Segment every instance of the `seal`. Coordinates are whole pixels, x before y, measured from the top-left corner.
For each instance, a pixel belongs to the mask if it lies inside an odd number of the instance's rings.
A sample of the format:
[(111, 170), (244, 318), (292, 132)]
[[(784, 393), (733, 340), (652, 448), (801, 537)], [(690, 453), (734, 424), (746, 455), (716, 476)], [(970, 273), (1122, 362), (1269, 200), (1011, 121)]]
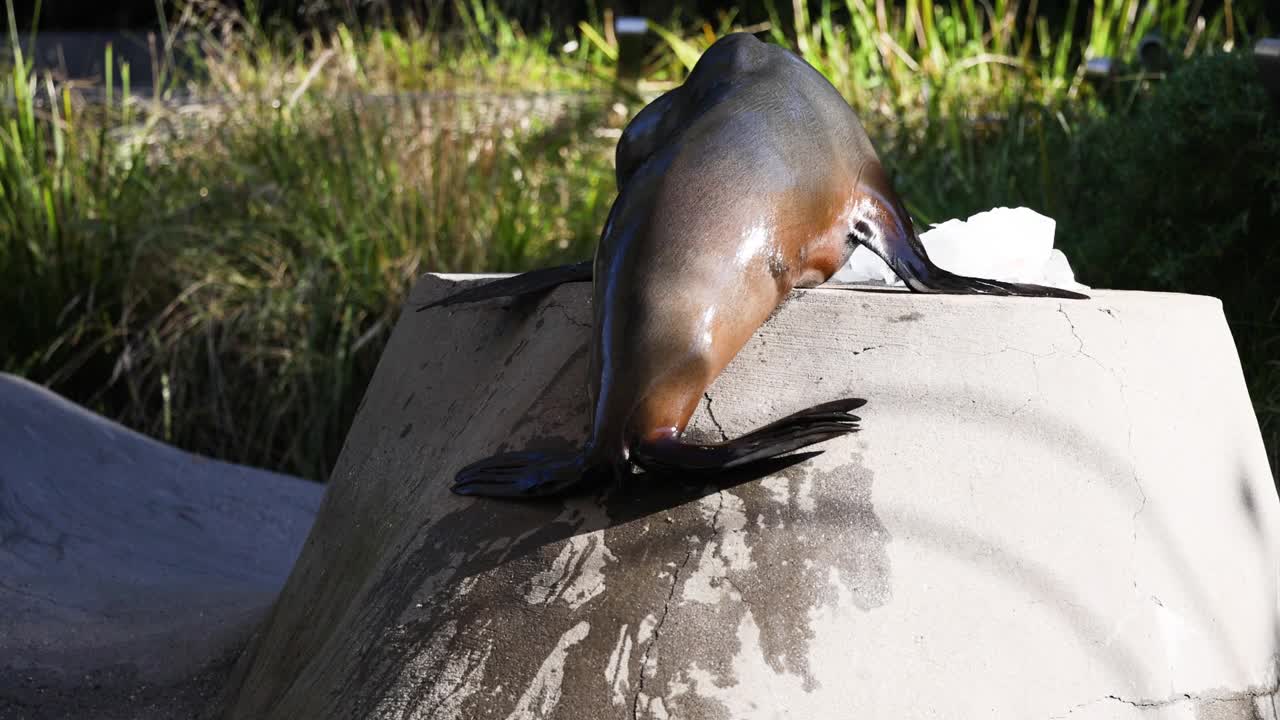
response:
[(744, 33), (718, 39), (702, 56), (685, 82), (642, 109), (624, 130), (616, 151), (617, 194), (592, 262), (539, 270), (479, 286), (418, 309), (541, 291), (566, 282), (593, 280), (593, 326), (589, 372), (591, 430), (584, 448), (577, 453), (509, 452), (475, 462), (459, 471), (452, 490), (461, 494), (526, 497), (559, 494), (623, 474), (633, 465), (655, 473), (717, 472), (765, 460), (858, 430), (858, 417), (849, 413), (866, 402), (854, 397), (815, 406), (723, 443), (697, 445), (681, 436), (703, 393), (794, 288), (816, 287), (834, 275), (859, 243), (873, 251), (915, 292), (1085, 298), (1062, 289), (960, 276), (937, 267), (929, 259), (858, 117), (836, 89), (817, 71), (791, 52)]

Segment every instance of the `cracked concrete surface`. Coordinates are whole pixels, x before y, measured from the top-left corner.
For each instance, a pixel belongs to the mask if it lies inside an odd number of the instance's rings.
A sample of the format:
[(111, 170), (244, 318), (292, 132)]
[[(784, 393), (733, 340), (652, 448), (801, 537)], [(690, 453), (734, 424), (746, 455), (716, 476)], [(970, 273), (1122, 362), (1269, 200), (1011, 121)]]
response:
[[(447, 484), (458, 467), (503, 448), (576, 446), (586, 432), (586, 346), (591, 318), (588, 286), (579, 283), (525, 302), (501, 301), (403, 316), (347, 441), (312, 536), (267, 626), (240, 664), (225, 715), (235, 718), (694, 718), (701, 720), (872, 718), (1276, 718), (1280, 510), (1235, 352), (1217, 300), (1191, 296), (1098, 291), (1091, 301), (940, 296), (833, 289), (799, 291), (764, 325), (700, 401), (689, 431), (702, 439), (731, 438), (798, 409), (839, 397), (865, 397), (860, 433), (821, 445), (822, 454), (757, 477), (731, 477), (720, 487), (635, 476), (600, 494), (547, 503), (509, 503), (453, 497)], [(411, 305), (454, 291), (459, 279), (420, 280)]]
[(646, 646), (641, 656), (639, 666), (640, 670), (637, 683), (637, 689), (632, 701), (632, 718), (639, 718), (639, 708), (641, 700), (645, 697), (644, 691), (646, 675), (650, 656), (660, 640), (662, 627), (665, 622), (670, 611), (670, 604), (679, 585), (680, 577), (694, 554), (694, 550), (690, 549), (683, 560), (673, 574), (669, 592), (659, 616), (652, 630), (652, 638)]
[(706, 401), (705, 405), (707, 417), (715, 428), (719, 436), (722, 441), (727, 441), (729, 437), (715, 417), (712, 407), (712, 399), (709, 393), (704, 393), (704, 397)]
[(1142, 718), (1162, 717), (1179, 718), (1195, 718), (1199, 720), (1212, 720), (1216, 718), (1244, 718), (1248, 720), (1278, 720), (1277, 709), (1277, 689), (1274, 685), (1270, 688), (1254, 692), (1229, 693), (1224, 695), (1183, 693), (1175, 697), (1160, 700), (1132, 699), (1112, 695), (1075, 706), (1063, 714), (1051, 716), (1050, 720), (1118, 717), (1117, 713)]

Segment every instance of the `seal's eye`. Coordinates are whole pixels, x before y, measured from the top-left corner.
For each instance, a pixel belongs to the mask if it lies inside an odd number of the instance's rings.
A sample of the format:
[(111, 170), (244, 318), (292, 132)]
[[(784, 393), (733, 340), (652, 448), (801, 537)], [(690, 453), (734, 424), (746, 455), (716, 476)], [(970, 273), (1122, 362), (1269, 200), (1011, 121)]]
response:
[(864, 220), (857, 220), (851, 227), (851, 231), (850, 235), (851, 239), (860, 242), (865, 242), (872, 238), (872, 227)]

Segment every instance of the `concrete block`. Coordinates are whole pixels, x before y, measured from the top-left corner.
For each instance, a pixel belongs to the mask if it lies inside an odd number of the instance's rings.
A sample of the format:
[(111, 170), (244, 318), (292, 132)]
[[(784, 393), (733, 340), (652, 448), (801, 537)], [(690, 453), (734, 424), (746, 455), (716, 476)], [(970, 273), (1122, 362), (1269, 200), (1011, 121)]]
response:
[[(1097, 291), (1091, 301), (926, 295), (841, 288), (797, 291), (706, 393), (690, 432), (711, 439), (731, 437), (814, 403), (847, 396), (866, 397), (861, 432), (820, 446), (822, 454), (760, 478), (733, 477), (714, 488), (643, 476), (600, 496), (530, 503), (456, 497), (447, 489), (457, 468), (499, 450), (577, 445), (586, 430), (590, 287), (578, 283), (535, 299), (403, 313), (364, 400), (307, 543), (270, 620), (241, 662), (225, 701), (232, 718), (798, 718), (1273, 718), (1280, 633), (1277, 583), (1280, 506), (1232, 341), (1217, 299), (1182, 295)], [(458, 290), (460, 278), (424, 276), (409, 306)]]
[(189, 717), (216, 695), (228, 664), (266, 613), (292, 567), (321, 499), (321, 486), (295, 478), (202, 458), (167, 446), (97, 416), (36, 385), (11, 375), (0, 374), (0, 719)]

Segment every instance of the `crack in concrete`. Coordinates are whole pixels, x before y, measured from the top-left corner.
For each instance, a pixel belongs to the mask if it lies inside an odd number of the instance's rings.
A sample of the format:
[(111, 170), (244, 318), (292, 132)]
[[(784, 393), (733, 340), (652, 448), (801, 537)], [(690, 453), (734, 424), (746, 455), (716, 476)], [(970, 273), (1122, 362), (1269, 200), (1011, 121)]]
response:
[(679, 567), (674, 572), (672, 582), (662, 612), (653, 629), (653, 636), (641, 656), (639, 666), (639, 674), (636, 692), (633, 697), (632, 708), (632, 720), (639, 720), (639, 701), (645, 686), (647, 664), (651, 653), (660, 640), (660, 633), (670, 611), (670, 605), (679, 584), (679, 577), (689, 563), (695, 550), (691, 548)]
[[(1029, 356), (1035, 358), (1043, 359), (1053, 357), (1058, 351), (1038, 353), (1022, 348), (1010, 345), (1005, 345), (996, 350), (981, 352), (969, 351), (958, 348), (950, 347), (946, 348), (947, 352), (974, 357), (983, 358), (987, 358), (999, 355), (1008, 352), (1013, 352)], [(923, 357), (922, 353), (916, 352), (915, 355)]]
[[(1130, 478), (1139, 496), (1139, 503), (1131, 518), (1132, 527), (1131, 550), (1131, 564), (1133, 568), (1133, 588), (1140, 592), (1137, 579), (1138, 518), (1147, 506), (1148, 497), (1139, 477), (1134, 452), (1134, 424), (1130, 405), (1125, 392), (1127, 388), (1126, 382), (1114, 368), (1106, 365), (1085, 351), (1083, 341), (1063, 304), (1059, 303), (1057, 310), (1067, 322), (1071, 332), (1078, 344), (1077, 353), (1088, 358), (1114, 378), (1118, 387), (1118, 398), (1123, 406), (1127, 427), (1127, 446), (1126, 455), (1129, 459), (1130, 467)], [(1107, 310), (1109, 316), (1119, 322), (1119, 317)], [(1121, 337), (1125, 338), (1122, 325)]]
[(558, 309), (567, 322), (580, 328), (591, 329), (591, 323), (580, 321), (571, 315), (565, 306), (558, 302), (553, 302), (546, 305), (546, 309)]
[[(633, 697), (632, 708), (632, 720), (639, 720), (639, 700), (645, 685), (646, 676), (645, 672), (649, 656), (659, 640), (661, 628), (665, 623), (670, 610), (671, 602), (679, 585), (679, 578), (690, 562), (697, 547), (691, 547), (683, 560), (674, 573), (672, 581), (662, 612), (653, 629), (653, 638), (646, 647), (640, 658), (639, 673), (636, 692)], [(716, 492), (719, 502), (716, 509), (711, 518), (711, 538), (719, 536), (719, 518), (724, 506), (724, 490)]]
[(1043, 391), (1041, 387), (1040, 371), (1038, 365), (1039, 356), (1033, 356), (1031, 361), (1033, 378), (1035, 383), (1035, 393), (1028, 396), (1021, 406), (1012, 411), (1009, 415), (1010, 419), (1015, 416), (1027, 408), (1035, 399), (1043, 397)]
[[(1127, 425), (1127, 448), (1126, 453), (1130, 463), (1130, 473), (1133, 484), (1139, 495), (1139, 505), (1131, 517), (1132, 529), (1131, 561), (1134, 591), (1140, 593), (1137, 580), (1138, 568), (1137, 556), (1138, 534), (1138, 518), (1147, 506), (1148, 498), (1137, 471), (1136, 459), (1134, 451), (1134, 424), (1130, 405), (1127, 398), (1125, 380), (1113, 369), (1107, 369), (1116, 380), (1119, 390), (1119, 398), (1124, 408)], [(1124, 331), (1121, 323), (1121, 335), (1127, 349), (1127, 336)], [(1118, 317), (1112, 315), (1113, 319), (1119, 321)]]
[(1081, 355), (1088, 358), (1100, 367), (1114, 374), (1100, 361), (1095, 357), (1086, 352), (1084, 348), (1084, 343), (1073, 322), (1067, 313), (1063, 305), (1059, 302), (1058, 309), (1058, 313), (1062, 315), (1068, 324), (1072, 335), (1076, 340), (1078, 344), (1077, 352)]
[(709, 393), (704, 392), (704, 397), (706, 400), (706, 407), (708, 416), (720, 434), (723, 442), (728, 442), (729, 438), (727, 434), (718, 420), (715, 416), (712, 407), (712, 400), (709, 395)]
[(1250, 690), (1224, 695), (1202, 695), (1190, 693), (1182, 693), (1166, 699), (1132, 699), (1113, 694), (1109, 694), (1099, 699), (1079, 704), (1058, 715), (1051, 716), (1049, 720), (1061, 720), (1082, 709), (1107, 702), (1116, 702), (1143, 709), (1155, 709), (1172, 707), (1182, 703), (1191, 702), (1206, 704), (1231, 703), (1269, 699), (1274, 703), (1278, 687), (1272, 687), (1259, 690)]

